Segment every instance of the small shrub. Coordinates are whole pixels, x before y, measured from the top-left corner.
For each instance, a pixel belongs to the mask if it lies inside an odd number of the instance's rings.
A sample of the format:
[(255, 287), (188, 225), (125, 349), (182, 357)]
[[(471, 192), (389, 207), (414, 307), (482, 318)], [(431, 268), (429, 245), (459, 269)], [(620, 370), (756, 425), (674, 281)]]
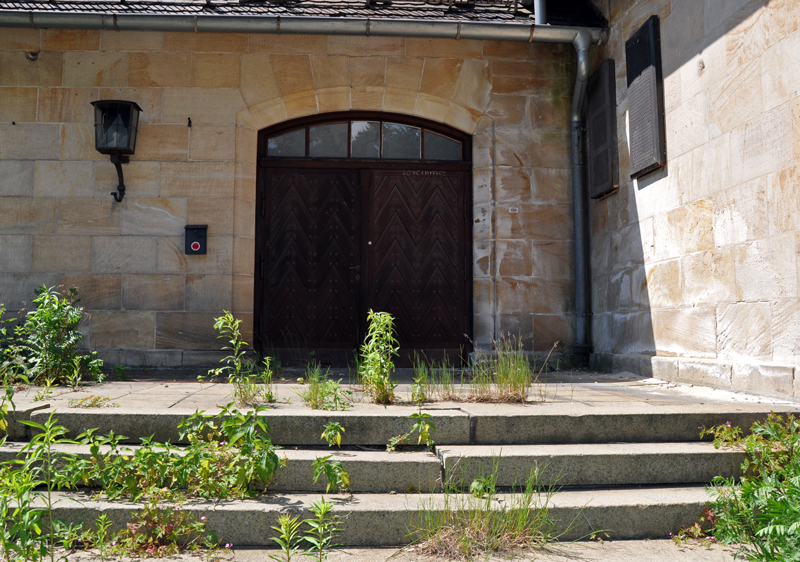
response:
[(372, 397), (375, 403), (382, 404), (391, 404), (394, 399), (394, 390), (398, 383), (390, 379), (394, 365), (391, 357), (398, 355), (398, 345), (394, 333), (394, 320), (390, 313), (382, 312), (375, 312), (370, 309), (368, 316), (369, 328), (361, 349), (361, 355), (359, 363), (359, 377), (366, 390)]
[(83, 337), (77, 326), (84, 315), (82, 308), (77, 306), (77, 289), (49, 288), (44, 286), (36, 291), (37, 296), (32, 302), (37, 307), (25, 315), (24, 322), (15, 329), (16, 344), (11, 348), (20, 359), (11, 362), (17, 366), (17, 374), (23, 377), (32, 384), (41, 384), (48, 380), (54, 385), (67, 384), (77, 386), (86, 374), (100, 383), (105, 377), (101, 369), (103, 364), (94, 351), (86, 355), (79, 353), (78, 346)]
[(321, 366), (316, 362), (311, 362), (306, 368), (305, 387), (296, 390), (296, 394), (301, 398), (306, 405), (313, 409), (336, 410), (344, 410), (351, 406), (349, 400), (353, 392), (340, 387), (341, 380), (335, 381), (328, 378), (327, 373), (322, 373)]
[(742, 549), (749, 559), (760, 562), (800, 560), (800, 453), (800, 420), (793, 415), (783, 416), (771, 414), (766, 421), (753, 424), (750, 435), (743, 435), (743, 430), (728, 423), (707, 430), (703, 428), (700, 436), (714, 434), (714, 446), (718, 448), (723, 446), (736, 448), (745, 452), (747, 456), (741, 468), (744, 474), (740, 480), (719, 477), (714, 480), (713, 499), (709, 504), (709, 510), (713, 523), (712, 534), (724, 544), (743, 543)]

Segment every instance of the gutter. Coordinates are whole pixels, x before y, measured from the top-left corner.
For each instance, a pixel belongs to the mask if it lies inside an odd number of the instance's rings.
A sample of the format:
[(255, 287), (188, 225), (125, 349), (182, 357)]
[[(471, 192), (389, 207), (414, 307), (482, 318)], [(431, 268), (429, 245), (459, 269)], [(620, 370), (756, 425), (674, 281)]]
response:
[[(338, 18), (283, 16), (157, 15), (129, 13), (109, 14), (64, 12), (0, 11), (0, 27), (82, 29), (150, 31), (205, 32), (390, 36), (530, 42), (571, 43), (576, 48), (578, 65), (571, 112), (571, 145), (575, 291), (574, 296), (576, 320), (573, 354), (578, 365), (588, 362), (589, 346), (589, 299), (590, 295), (589, 270), (588, 203), (585, 174), (584, 120), (587, 84), (589, 75), (589, 50), (592, 45), (605, 43), (608, 35), (608, 29), (546, 25), (545, 1), (535, 0), (536, 23), (486, 23), (462, 21), (354, 18)], [(498, 328), (495, 308), (495, 333)]]
[(300, 34), (391, 36), (536, 42), (572, 43), (580, 33), (589, 33), (593, 43), (599, 44), (607, 31), (599, 28), (585, 28), (517, 23), (499, 23), (433, 20), (311, 17), (281, 16), (159, 15), (128, 13), (109, 14), (51, 11), (42, 12), (24, 11), (0, 11), (0, 27), (22, 27), (45, 28), (154, 31)]

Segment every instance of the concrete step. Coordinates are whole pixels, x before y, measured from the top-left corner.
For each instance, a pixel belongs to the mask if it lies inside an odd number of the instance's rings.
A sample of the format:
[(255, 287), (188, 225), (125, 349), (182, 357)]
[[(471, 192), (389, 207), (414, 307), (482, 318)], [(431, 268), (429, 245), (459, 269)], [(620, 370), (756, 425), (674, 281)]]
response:
[(497, 467), (497, 485), (502, 487), (521, 486), (532, 468), (540, 467), (540, 482), (556, 484), (563, 487), (710, 483), (715, 476), (733, 477), (741, 475), (740, 466), (745, 457), (744, 453), (732, 450), (716, 450), (711, 443), (699, 442), (680, 443), (570, 444), (557, 445), (455, 446), (439, 446), (436, 450), (444, 468), (447, 482), (456, 485), (460, 482), (468, 486), (475, 478), (488, 475)]
[[(684, 526), (692, 524), (708, 500), (704, 487), (648, 488), (598, 489), (558, 492), (549, 497), (549, 514), (555, 521), (554, 532), (562, 535), (562, 540), (579, 539), (598, 529), (607, 530), (612, 539), (664, 538)], [(424, 513), (440, 513), (458, 507), (478, 507), (496, 510), (515, 505), (519, 495), (502, 495), (489, 502), (464, 495), (452, 495), (447, 498), (440, 494), (358, 494), (351, 496), (327, 496), (335, 505), (334, 512), (342, 517), (340, 542), (345, 546), (396, 546), (410, 543), (409, 533), (420, 525)], [(240, 546), (264, 546), (274, 544), (271, 538), (275, 534), (270, 527), (275, 525), (281, 513), (310, 517), (309, 504), (320, 499), (320, 494), (269, 494), (254, 499), (213, 502), (188, 502), (184, 507), (198, 516), (206, 516), (208, 528), (217, 532), (221, 540)], [(123, 501), (92, 500), (87, 493), (55, 493), (54, 516), (71, 524), (85, 522), (90, 525), (104, 512), (112, 523), (112, 530), (120, 529), (131, 520), (131, 512), (137, 511), (142, 506)], [(539, 504), (544, 503), (544, 497), (538, 497)]]
[[(728, 477), (739, 476), (744, 454), (733, 450), (717, 450), (709, 443), (669, 443), (498, 446), (441, 446), (436, 449), (436, 455), (427, 451), (389, 452), (352, 449), (282, 449), (277, 452), (287, 465), (277, 471), (270, 492), (321, 492), (325, 490), (325, 477), (313, 483), (313, 463), (318, 458), (331, 455), (331, 459), (340, 462), (349, 475), (352, 490), (357, 493), (380, 493), (416, 491), (437, 492), (441, 490), (443, 476), (447, 484), (466, 491), (474, 479), (491, 475), (496, 466), (497, 486), (503, 488), (522, 488), (532, 468), (540, 468), (539, 484), (563, 487), (585, 487), (672, 484), (708, 484), (717, 475)], [(0, 450), (0, 463), (19, 458), (24, 443), (6, 443)], [(90, 458), (89, 446), (55, 445), (53, 451)], [(139, 449), (135, 444), (123, 447), (122, 453)]]
[[(393, 453), (382, 451), (321, 449), (313, 450), (286, 448), (276, 452), (287, 464), (275, 473), (274, 481), (269, 487), (270, 492), (325, 492), (326, 480), (323, 475), (314, 484), (313, 465), (315, 459), (331, 455), (333, 460), (341, 462), (350, 479), (352, 491), (358, 493), (404, 493), (408, 491), (436, 492), (441, 489), (441, 464), (435, 454), (425, 451), (413, 451)], [(89, 446), (62, 444), (53, 446), (54, 453), (74, 454), (85, 458), (90, 458)], [(6, 443), (0, 450), (0, 463), (18, 458), (25, 443)], [(119, 452), (134, 451), (141, 447), (129, 445)], [(105, 453), (110, 449), (102, 446), (100, 451)], [(179, 447), (175, 452), (182, 453)]]
[[(728, 423), (748, 429), (755, 421), (765, 419), (771, 411), (782, 412), (794, 411), (795, 407), (748, 404), (662, 404), (618, 403), (590, 407), (575, 403), (496, 404), (443, 403), (424, 407), (435, 426), (434, 439), (438, 445), (514, 445), (533, 444), (679, 442), (699, 441), (699, 427)], [(414, 423), (408, 416), (417, 411), (416, 407), (407, 405), (380, 406), (372, 404), (357, 404), (345, 411), (312, 410), (297, 404), (279, 404), (261, 414), (270, 426), (274, 444), (290, 446), (315, 446), (321, 444), (320, 435), (326, 422), (337, 421), (346, 428), (342, 445), (380, 446), (387, 443), (391, 437), (407, 432)], [(179, 443), (178, 423), (196, 410), (189, 407), (152, 406), (142, 402), (138, 407), (100, 408), (51, 408), (44, 404), (26, 406), (17, 413), (9, 429), (12, 440), (26, 440), (31, 432), (17, 421), (25, 418), (43, 424), (54, 410), (59, 423), (68, 429), (70, 438), (95, 427), (99, 436), (111, 431), (127, 436), (130, 443), (138, 443), (140, 437), (153, 436), (155, 441)], [(219, 407), (206, 407), (208, 414), (219, 413)]]

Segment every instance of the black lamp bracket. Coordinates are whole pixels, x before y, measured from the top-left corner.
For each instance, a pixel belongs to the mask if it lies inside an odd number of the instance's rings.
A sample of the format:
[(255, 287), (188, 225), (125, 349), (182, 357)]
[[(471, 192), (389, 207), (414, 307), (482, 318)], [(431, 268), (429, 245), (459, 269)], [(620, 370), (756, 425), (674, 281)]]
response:
[(116, 153), (112, 153), (110, 158), (112, 163), (114, 164), (118, 175), (119, 184), (116, 192), (111, 193), (116, 202), (120, 202), (123, 200), (125, 193), (125, 188), (121, 164), (125, 163), (129, 163), (130, 159), (129, 156)]

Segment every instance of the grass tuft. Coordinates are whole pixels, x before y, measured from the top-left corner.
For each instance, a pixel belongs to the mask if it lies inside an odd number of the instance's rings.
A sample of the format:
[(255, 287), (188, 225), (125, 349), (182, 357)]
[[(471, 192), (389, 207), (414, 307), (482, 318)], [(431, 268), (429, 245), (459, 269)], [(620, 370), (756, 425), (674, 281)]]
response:
[[(488, 476), (475, 479), (468, 487), (462, 481), (446, 483), (441, 498), (423, 499), (411, 527), (410, 538), (414, 544), (408, 549), (423, 554), (454, 560), (472, 560), (477, 557), (488, 557), (493, 554), (511, 555), (555, 541), (558, 537), (554, 531), (554, 523), (549, 514), (549, 503), (556, 489), (552, 486), (543, 486), (540, 482), (541, 469), (537, 467), (531, 469), (522, 487), (506, 495), (497, 494), (496, 484), (499, 459), (495, 459), (492, 473)], [(466, 486), (472, 493), (461, 493)]]

